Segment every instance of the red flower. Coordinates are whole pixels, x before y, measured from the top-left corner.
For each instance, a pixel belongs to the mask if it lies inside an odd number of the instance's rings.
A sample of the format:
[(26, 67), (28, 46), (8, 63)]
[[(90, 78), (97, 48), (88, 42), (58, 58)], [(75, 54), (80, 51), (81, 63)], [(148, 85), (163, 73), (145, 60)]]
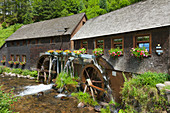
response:
[(140, 52), (138, 49), (137, 52)]
[(140, 54), (141, 55), (143, 55), (142, 51)]
[(118, 56), (120, 56), (119, 54)]

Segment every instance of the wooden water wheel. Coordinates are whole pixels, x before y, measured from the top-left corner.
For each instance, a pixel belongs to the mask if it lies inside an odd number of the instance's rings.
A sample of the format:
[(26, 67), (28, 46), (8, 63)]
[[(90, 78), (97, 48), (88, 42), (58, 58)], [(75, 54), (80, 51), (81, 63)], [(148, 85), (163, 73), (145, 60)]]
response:
[(82, 69), (81, 76), (81, 80), (83, 84), (82, 85), (83, 90), (84, 88), (84, 92), (86, 92), (90, 93), (93, 97), (94, 101), (96, 96), (97, 100), (98, 98), (102, 98), (101, 97), (105, 91), (104, 88), (104, 80), (102, 74), (98, 68), (93, 64), (89, 64), (87, 65)]

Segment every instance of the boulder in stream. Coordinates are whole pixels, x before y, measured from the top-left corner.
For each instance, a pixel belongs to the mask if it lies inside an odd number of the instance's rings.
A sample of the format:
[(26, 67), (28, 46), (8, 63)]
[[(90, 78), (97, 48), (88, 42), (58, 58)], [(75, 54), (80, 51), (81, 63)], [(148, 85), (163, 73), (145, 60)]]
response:
[(81, 102), (76, 106), (79, 108), (84, 108), (85, 106), (86, 105), (82, 102)]

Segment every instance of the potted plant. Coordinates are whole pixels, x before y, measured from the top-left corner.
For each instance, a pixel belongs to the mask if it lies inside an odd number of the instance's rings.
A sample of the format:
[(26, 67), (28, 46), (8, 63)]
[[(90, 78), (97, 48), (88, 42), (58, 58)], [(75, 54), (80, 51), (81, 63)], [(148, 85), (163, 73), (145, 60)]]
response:
[(7, 60), (1, 60), (1, 62), (3, 65), (6, 61)]
[(56, 50), (55, 52), (59, 53), (57, 54), (62, 54), (63, 52), (63, 50)]
[(129, 51), (131, 51), (131, 55), (136, 57), (138, 59), (143, 59), (144, 57), (148, 57), (149, 54), (147, 49), (145, 47), (141, 48), (137, 47), (138, 48), (133, 48)]
[(123, 49), (117, 48), (114, 49), (113, 47), (110, 51), (109, 49), (109, 55), (112, 57), (117, 58), (121, 56), (122, 54), (123, 56)]
[(54, 54), (55, 51), (53, 50), (49, 50), (48, 53), (53, 54)]
[(103, 49), (101, 48), (96, 48), (93, 50), (93, 54), (98, 57), (98, 56), (102, 56), (104, 53), (103, 54)]
[(22, 66), (26, 64), (26, 62), (20, 62), (21, 67)]
[(8, 61), (8, 64), (12, 65), (14, 62), (15, 61)]
[(18, 65), (20, 62), (19, 61), (15, 61), (14, 64), (14, 65)]
[(70, 50), (66, 50), (64, 51), (67, 55), (71, 55), (71, 51)]

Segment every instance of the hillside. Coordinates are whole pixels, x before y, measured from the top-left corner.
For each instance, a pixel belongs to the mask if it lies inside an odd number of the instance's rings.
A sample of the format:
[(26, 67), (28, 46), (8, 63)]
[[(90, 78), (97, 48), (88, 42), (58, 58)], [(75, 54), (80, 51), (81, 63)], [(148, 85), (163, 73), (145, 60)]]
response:
[(11, 26), (10, 26), (4, 29), (1, 27), (0, 28), (0, 47), (4, 44), (6, 39), (11, 35), (24, 24), (16, 24)]

